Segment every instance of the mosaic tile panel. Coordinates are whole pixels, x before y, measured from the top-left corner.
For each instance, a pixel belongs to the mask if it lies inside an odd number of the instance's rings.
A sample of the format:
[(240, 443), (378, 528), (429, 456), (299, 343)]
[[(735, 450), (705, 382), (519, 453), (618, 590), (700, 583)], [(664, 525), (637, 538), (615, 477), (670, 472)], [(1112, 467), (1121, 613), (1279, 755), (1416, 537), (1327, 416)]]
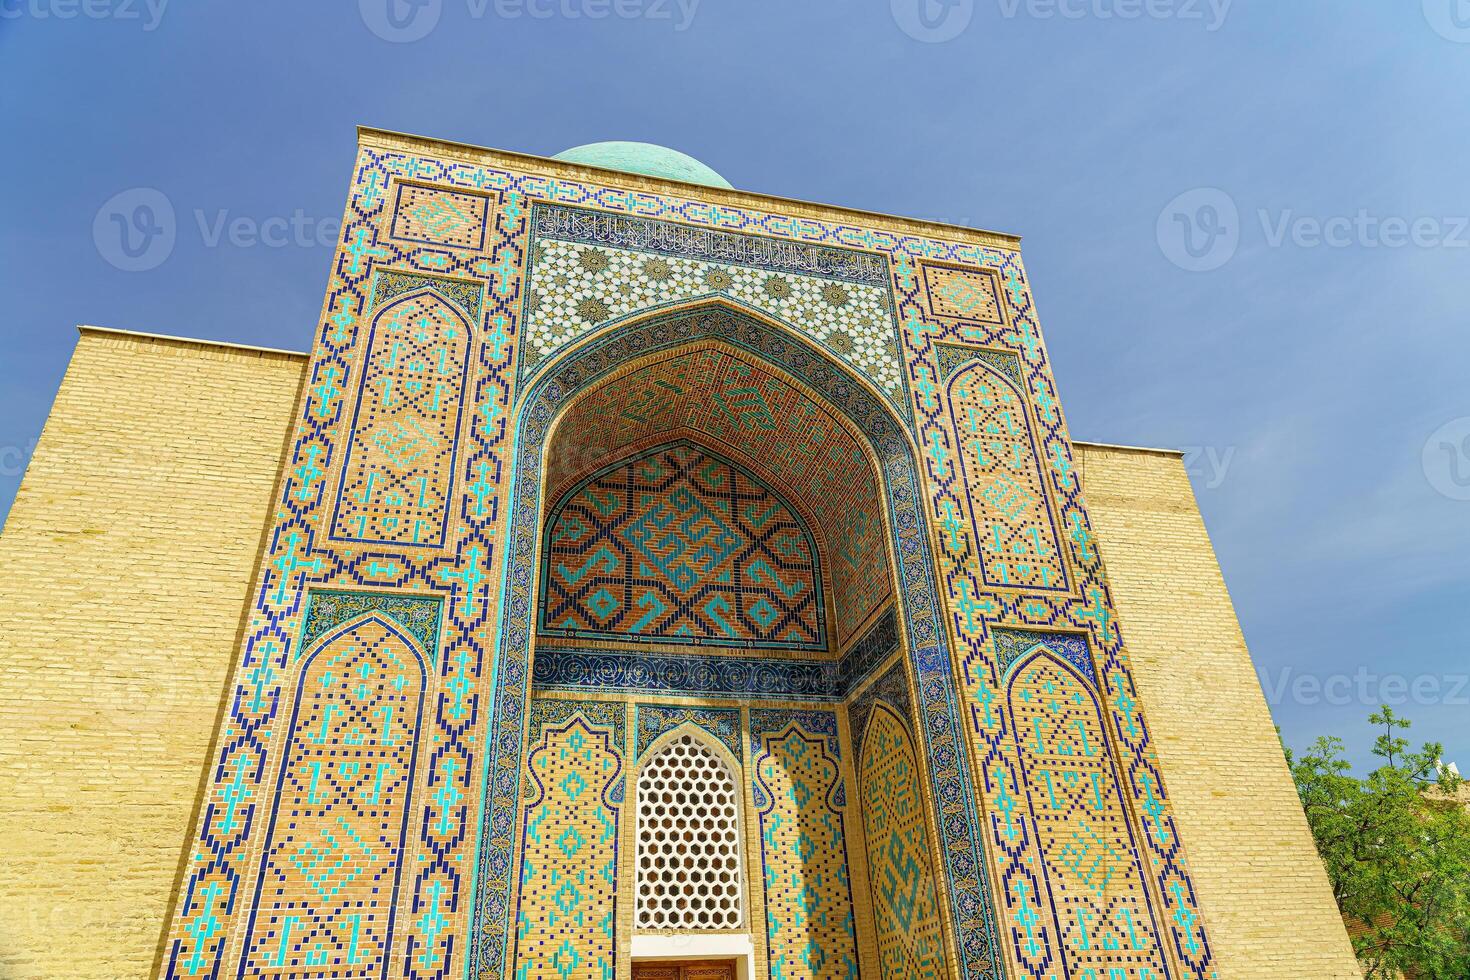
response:
[(879, 976), (885, 980), (935, 980), (946, 975), (943, 944), (918, 757), (907, 728), (891, 707), (880, 701), (873, 709), (861, 745), (858, 777), (879, 963)]
[[(1168, 975), (1205, 980), (1216, 977), (1214, 961), (1160, 778), (1159, 765), (1129, 672), (1127, 656), (1073, 464), (1072, 452), (1021, 264), (1014, 254), (982, 255), (974, 265), (995, 274), (1001, 285), (1002, 319), (948, 319), (935, 309), (924, 282), (924, 262), (898, 257), (894, 265), (895, 284), (930, 512), (937, 526), (948, 626), (960, 669), (976, 752), (984, 761), (978, 785), (989, 813), (1005, 813), (1019, 837), (1007, 840), (1004, 822), (988, 821), (996, 904), (1007, 936), (1010, 972), (1030, 980), (1048, 980), (1064, 958), (1059, 945), (1063, 929), (1050, 904), (1037, 896), (1057, 893), (1084, 902), (1075, 881), (1059, 877), (1043, 859), (1040, 833), (1031, 815), (1016, 804), (1030, 764), (1010, 735), (1001, 659), (1011, 647), (990, 641), (996, 628), (1066, 630), (1065, 648), (1081, 632), (1097, 651), (1098, 704), (1106, 704), (1109, 764), (1130, 777), (1120, 783), (1120, 818), (1132, 828), (1144, 871), (1144, 887), (1158, 911), (1155, 953), (1168, 964)], [(971, 482), (960, 451), (974, 406), (954, 397), (953, 386), (982, 371), (989, 385), (1007, 387), (1032, 427), (1018, 452), (1037, 473), (1035, 495), (1053, 516), (1054, 543), (1038, 528), (1037, 539), (1009, 542), (1032, 567), (1029, 583), (1016, 583), (1015, 568), (987, 574), (979, 558), (986, 544), (980, 525), (1005, 527), (1016, 500), (991, 482)], [(1158, 835), (1146, 833), (1136, 814), (1148, 814), (1164, 828)], [(1052, 560), (1047, 552), (1056, 552), (1058, 565), (1048, 577), (1038, 571)], [(1046, 586), (1064, 571), (1068, 578), (1064, 587)], [(1109, 910), (1099, 904), (1091, 911), (1101, 920)]]
[(332, 534), (341, 541), (442, 546), (446, 531), (449, 498), (453, 490), (464, 387), (469, 363), (470, 329), (463, 313), (435, 292), (423, 291), (390, 302), (374, 316), (369, 334), (367, 363), (359, 385), (357, 404), (338, 493)]
[[(831, 358), (799, 337), (719, 306), (649, 319), (595, 339), (555, 371), (537, 380), (519, 412), (510, 532), (513, 565), (530, 567), (540, 536), (542, 478), (538, 468), (553, 423), (573, 418), (572, 410), (559, 417), (557, 412), (637, 357), (653, 358), (666, 352), (688, 350), (691, 344), (714, 342), (756, 355), (761, 361), (789, 374), (845, 416), (877, 454), (891, 515), (892, 548), (901, 585), (902, 623), (913, 658), (926, 752), (936, 793), (932, 801), (942, 842), (940, 850), (955, 928), (958, 969), (964, 978), (993, 980), (1003, 967), (978, 838), (980, 823), (961, 734), (960, 708), (948, 653), (941, 645), (933, 571), (912, 453), (895, 416), (837, 369)], [(492, 836), (480, 855), (480, 902), (472, 951), (478, 971), (500, 976), (503, 909), (496, 903), (505, 886), (498, 870), (509, 863), (499, 838)], [(513, 671), (529, 650), (534, 610), (513, 587), (508, 589), (502, 660), (513, 670), (502, 674), (497, 702), (507, 706), (505, 725), (515, 725), (514, 701), (505, 702), (520, 681)], [(490, 739), (492, 772), (501, 772), (515, 755), (515, 743), (500, 735), (502, 716), (496, 716)], [(517, 786), (510, 780), (491, 783), (492, 802), (486, 812), (487, 832)]]
[(445, 246), (478, 251), (483, 248), (490, 200), (486, 196), (449, 190), (437, 187), (400, 183), (396, 187), (397, 199), (389, 236), (400, 241)]
[(523, 813), (519, 895), (514, 958), (517, 980), (611, 980), (615, 976), (618, 885), (618, 830), (623, 801), (624, 757), (620, 733), (611, 726), (593, 722), (577, 710), (565, 722), (545, 722), (531, 744), (526, 760), (527, 798)]
[(577, 477), (577, 461), (620, 455), (619, 449), (646, 439), (666, 439), (670, 433), (694, 433), (702, 444), (723, 449), (787, 500), (820, 501), (816, 524), (824, 542), (836, 616), (837, 646), (844, 647), (892, 594), (881, 510), (881, 493), (874, 467), (858, 441), (836, 412), (769, 368), (758, 358), (727, 349), (709, 347), (662, 357), (577, 401), (563, 417), (547, 468), (547, 486), (561, 489)]
[[(948, 383), (949, 403), (954, 414), (955, 464), (968, 491), (967, 502), (979, 552), (965, 557), (978, 563), (982, 579), (990, 587), (1065, 590), (1068, 584), (1064, 557), (1051, 515), (1045, 481), (1022, 395), (1002, 373), (982, 361), (960, 370)], [(959, 541), (953, 534), (958, 517), (947, 515), (951, 542)]]
[(873, 710), (880, 702), (885, 703), (903, 719), (910, 719), (913, 715), (913, 696), (905, 662), (899, 658), (887, 670), (853, 699), (848, 708), (848, 716), (853, 744), (862, 745), (866, 734), (866, 728)]
[(693, 724), (711, 735), (728, 748), (735, 759), (742, 759), (740, 711), (734, 708), (709, 708), (640, 704), (635, 707), (636, 748), (634, 757), (640, 759), (659, 737), (685, 724)]
[[(376, 611), (327, 635), (302, 666), (289, 719), (284, 755), (239, 976), (354, 980), (387, 976), (417, 761), (426, 667), (414, 641), (391, 617)], [(437, 600), (413, 600), (432, 613)]]
[(844, 823), (845, 801), (835, 734), (835, 716), (751, 710), (755, 802), (760, 836), (767, 929), (767, 948), (770, 976), (787, 980), (854, 980), (859, 975), (852, 895), (848, 869)]
[(789, 700), (842, 701), (899, 647), (897, 616), (890, 610), (880, 617), (869, 630), (839, 661), (789, 658), (766, 655), (696, 654), (685, 652), (656, 652), (633, 649), (603, 649), (542, 645), (537, 648), (532, 682), (539, 691), (595, 691), (616, 690), (631, 693), (718, 697), (744, 697)]
[(548, 516), (543, 565), (539, 632), (542, 637), (667, 639), (682, 644), (779, 648), (824, 651), (828, 647), (821, 570), (815, 542), (804, 521), (776, 494), (742, 468), (689, 444), (660, 448), (593, 476), (559, 501)]
[[(287, 736), (278, 714), (292, 696), (308, 588), (418, 590), (446, 597), (443, 647), (426, 680), (423, 785), (403, 856), (405, 909), (392, 962), (400, 976), (438, 980), (470, 974), (502, 980), (513, 972), (513, 891), (534, 602), (529, 583), (538, 538), (540, 459), (555, 407), (609, 369), (701, 334), (744, 345), (811, 384), (875, 443), (888, 505), (925, 745), (962, 972), (966, 980), (995, 977), (1004, 949), (1011, 975), (1044, 980), (1054, 972), (1020, 959), (1011, 940), (1034, 910), (1016, 902), (1017, 882), (1063, 888), (1034, 847), (1006, 852), (993, 824), (986, 826), (994, 859), (987, 867), (977, 840), (977, 794), (991, 813), (1004, 793), (1019, 793), (1022, 761), (1002, 722), (1004, 697), (992, 627), (1085, 631), (1096, 652), (1100, 705), (1158, 919), (1159, 944), (1174, 977), (1210, 980), (1215, 965), (1091, 529), (1024, 269), (1016, 253), (981, 236), (930, 237), (842, 213), (796, 217), (751, 198), (738, 205), (603, 186), (521, 169), (494, 155), (434, 157), (426, 144), (375, 137), (360, 153), (308, 371), (305, 396), (254, 586), (244, 639), (164, 957), (165, 977), (236, 975)], [(576, 243), (776, 274), (838, 276), (837, 252), (851, 257), (848, 273), (878, 263), (889, 270), (903, 400), (896, 415), (920, 447), (917, 461), (865, 389), (831, 367), (854, 361), (773, 315), (764, 327), (736, 319), (638, 322), (632, 309), (619, 331), (582, 334), (566, 346), (567, 361), (540, 364), (527, 390), (516, 391), (534, 205), (551, 202), (612, 216), (613, 238)], [(366, 363), (375, 277), (388, 272), (450, 277), (483, 285), (484, 308), (473, 312), (456, 485), (444, 490), (448, 515), (442, 546), (334, 541), (337, 488)], [(951, 556), (945, 542), (979, 549), (960, 504), (971, 491), (955, 474), (956, 414), (943, 387), (942, 344), (1011, 352), (1018, 361), (1045, 487), (1074, 579), (1066, 591), (993, 587)], [(933, 302), (924, 283), (925, 264), (990, 272), (1000, 287), (998, 321)], [(426, 186), (441, 196), (481, 198), (487, 207), (448, 214), (415, 210), (428, 199), (405, 188)], [(630, 237), (645, 219), (681, 227), (639, 242)], [(987, 881), (992, 881), (1005, 943), (997, 946)], [(936, 524), (937, 564), (931, 564), (925, 537)], [(969, 774), (966, 751), (986, 760), (985, 771)], [(745, 301), (714, 293), (732, 308)]]
[(902, 371), (888, 282), (882, 261), (873, 255), (733, 233), (694, 229), (668, 222), (603, 215), (571, 208), (543, 205), (536, 208), (537, 236), (526, 311), (526, 349), (520, 370), (526, 374), (581, 336), (629, 314), (702, 297), (723, 296), (789, 324), (871, 379), (900, 411), (904, 411)]
[[(245, 942), (261, 876), (265, 829), (282, 811), (275, 790), (287, 768), (288, 730), (283, 714), (291, 704), (302, 663), (303, 623), (312, 590), (411, 592), (442, 596), (442, 644), (425, 668), (419, 770), (403, 849), (393, 860), (402, 877), (393, 947), (382, 968), (397, 976), (442, 980), (462, 974), (469, 924), (468, 889), (480, 811), (483, 738), (490, 706), (482, 689), (488, 623), (498, 621), (499, 607), (486, 599), (498, 587), (501, 466), (510, 445), (505, 439), (514, 325), (508, 304), (520, 297), (517, 242), (525, 224), (496, 206), (500, 192), (481, 187), (476, 195), (484, 204), (465, 225), (484, 248), (462, 249), (443, 233), (431, 245), (392, 238), (390, 229), (412, 227), (400, 211), (399, 178), (407, 174), (380, 155), (361, 151), (304, 385), (301, 410), (283, 461), (280, 486), (250, 593), (247, 620), (173, 919), (167, 930), (161, 974), (168, 978), (239, 976), (253, 954)], [(461, 423), (451, 436), (456, 469), (465, 479), (432, 488), (442, 497), (443, 534), (414, 545), (411, 530), (377, 523), (389, 510), (369, 514), (368, 530), (382, 540), (366, 544), (333, 538), (336, 516), (364, 503), (339, 494), (339, 482), (362, 400), (379, 394), (365, 385), (375, 313), (437, 296), (448, 323), (457, 309), (473, 326), (461, 383)], [(349, 934), (353, 922), (312, 895), (309, 883), (291, 892), (269, 887), (268, 893), (327, 923), (333, 935)], [(373, 820), (341, 810), (363, 840), (373, 839)], [(384, 428), (382, 446), (393, 453), (403, 449)], [(349, 751), (346, 733), (339, 733), (338, 752)], [(381, 448), (365, 441), (368, 463)], [(385, 354), (376, 370), (392, 373)]]
[[(1059, 931), (1054, 942), (1042, 940), (1047, 926), (1036, 916), (1037, 923), (1017, 936), (1022, 957), (1035, 968), (1051, 968), (1058, 952), (1070, 976), (1110, 976), (1122, 980), (1160, 980), (1169, 975), (1139, 857), (1119, 791), (1116, 772), (1106, 750), (1102, 717), (1092, 690), (1065, 662), (1044, 650), (1014, 665), (1007, 686), (1007, 708), (1023, 774), (1021, 805), (1033, 815), (1035, 831), (1048, 874), (1033, 895), (1026, 877), (1011, 880), (1019, 906), (1051, 904)], [(1019, 845), (1021, 830), (1002, 809), (1003, 831), (1008, 846)]]
[(992, 326), (1004, 326), (1006, 322), (1001, 301), (999, 283), (992, 271), (959, 266), (924, 263), (921, 265), (930, 315), (940, 319), (970, 322)]

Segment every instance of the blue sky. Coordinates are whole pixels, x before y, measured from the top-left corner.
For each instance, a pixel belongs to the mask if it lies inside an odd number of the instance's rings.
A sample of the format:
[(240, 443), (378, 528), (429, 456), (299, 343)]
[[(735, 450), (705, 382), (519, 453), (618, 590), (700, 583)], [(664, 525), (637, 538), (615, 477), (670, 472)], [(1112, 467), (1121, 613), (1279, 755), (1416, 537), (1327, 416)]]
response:
[[(1293, 746), (1323, 732), (1345, 735), (1366, 758), (1368, 712), (1387, 697), (1470, 770), (1470, 594), (1470, 338), (1470, 170), (1470, 0), (1233, 0), (921, 0), (615, 0), (391, 0), (312, 2), (195, 3), (123, 0), (0, 0), (0, 173), (7, 215), (0, 227), (0, 516), (8, 508), (82, 322), (304, 350), (328, 278), (329, 250), (309, 241), (342, 211), (357, 123), (542, 154), (598, 139), (649, 140), (697, 155), (741, 188), (1019, 233), (1075, 438), (1188, 448), (1196, 491), (1277, 718)], [(175, 244), (155, 269), (128, 272), (115, 248), (98, 248), (93, 225), (106, 201), (139, 188), (159, 190), (177, 215)], [(304, 244), (254, 241), (294, 220)], [(239, 218), (247, 235), (215, 234)]]

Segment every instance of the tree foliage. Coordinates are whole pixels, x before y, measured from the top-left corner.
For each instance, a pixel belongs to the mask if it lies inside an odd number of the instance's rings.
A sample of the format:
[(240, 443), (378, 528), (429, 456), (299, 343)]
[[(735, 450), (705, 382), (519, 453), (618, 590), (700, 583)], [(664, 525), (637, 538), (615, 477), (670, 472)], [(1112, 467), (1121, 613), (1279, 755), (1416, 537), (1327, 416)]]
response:
[(1442, 746), (1428, 742), (1415, 751), (1401, 734), (1411, 725), (1385, 705), (1369, 722), (1382, 728), (1373, 750), (1382, 763), (1364, 779), (1357, 778), (1345, 758), (1342, 739), (1322, 736), (1305, 753), (1286, 755), (1340, 910), (1355, 936), (1354, 947), (1368, 980), (1401, 976), (1456, 980), (1470, 979), (1470, 814), (1462, 778), (1441, 764)]

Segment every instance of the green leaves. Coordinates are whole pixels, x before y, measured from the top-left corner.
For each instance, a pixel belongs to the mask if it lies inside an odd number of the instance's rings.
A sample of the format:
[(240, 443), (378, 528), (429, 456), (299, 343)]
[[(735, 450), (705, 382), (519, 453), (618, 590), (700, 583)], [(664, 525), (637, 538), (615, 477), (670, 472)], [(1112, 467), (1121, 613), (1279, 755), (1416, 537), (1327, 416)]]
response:
[(1427, 742), (1415, 752), (1402, 734), (1412, 724), (1385, 705), (1369, 721), (1382, 728), (1373, 750), (1383, 764), (1360, 780), (1344, 757), (1345, 743), (1337, 737), (1319, 737), (1300, 757), (1287, 749), (1287, 758), (1322, 860), (1367, 980), (1388, 980), (1402, 975), (1449, 980), (1470, 977), (1470, 797), (1461, 778), (1441, 764), (1442, 746)]

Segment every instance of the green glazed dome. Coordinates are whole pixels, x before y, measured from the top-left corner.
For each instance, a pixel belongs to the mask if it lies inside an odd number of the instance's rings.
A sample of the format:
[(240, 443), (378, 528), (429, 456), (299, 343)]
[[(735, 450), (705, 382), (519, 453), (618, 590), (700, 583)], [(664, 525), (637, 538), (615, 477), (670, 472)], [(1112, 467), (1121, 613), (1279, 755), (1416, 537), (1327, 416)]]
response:
[(608, 141), (581, 145), (556, 154), (551, 159), (720, 188), (732, 188), (731, 184), (717, 172), (688, 155), (666, 147), (642, 142)]

